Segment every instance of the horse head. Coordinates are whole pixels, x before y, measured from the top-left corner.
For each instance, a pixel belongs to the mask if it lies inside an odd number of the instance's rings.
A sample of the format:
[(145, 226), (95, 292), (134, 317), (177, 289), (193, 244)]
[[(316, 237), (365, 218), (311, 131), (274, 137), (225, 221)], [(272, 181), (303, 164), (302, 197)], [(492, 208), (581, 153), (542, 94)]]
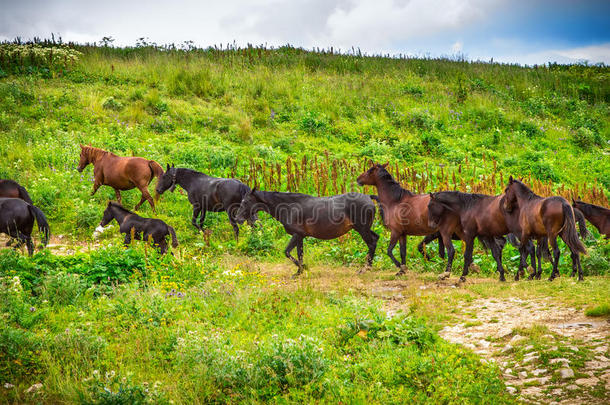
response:
[(167, 190), (169, 189), (170, 193), (174, 191), (176, 186), (176, 178), (177, 170), (173, 164), (170, 166), (168, 163), (164, 174), (158, 179), (155, 191), (156, 193), (156, 199)]
[(256, 206), (260, 200), (257, 195), (256, 186), (243, 196), (241, 203), (235, 216), (237, 223), (241, 225), (247, 220), (251, 223), (258, 218), (256, 214), (258, 210)]
[(365, 172), (360, 175), (357, 179), (357, 183), (361, 186), (366, 185), (376, 185), (378, 180), (380, 171), (385, 170), (389, 163), (390, 162), (383, 164), (373, 164), (371, 168), (370, 168)]
[(450, 212), (454, 212), (454, 209), (446, 203), (441, 201), (438, 197), (438, 193), (430, 193), (430, 200), (428, 204), (428, 226), (431, 228), (435, 228), (439, 227), (440, 223), (444, 216)]
[(82, 172), (85, 168), (85, 167), (91, 163), (90, 158), (87, 147), (81, 144), (80, 146), (81, 150), (79, 163), (77, 167), (77, 171)]

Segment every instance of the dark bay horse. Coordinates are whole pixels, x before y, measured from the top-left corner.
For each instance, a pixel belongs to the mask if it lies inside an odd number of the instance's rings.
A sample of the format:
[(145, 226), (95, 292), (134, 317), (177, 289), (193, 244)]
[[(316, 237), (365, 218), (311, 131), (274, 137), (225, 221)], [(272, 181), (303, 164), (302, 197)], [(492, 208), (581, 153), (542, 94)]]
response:
[[(33, 205), (33, 202), (30, 197), (26, 189), (14, 180), (4, 179), (0, 179), (0, 198), (19, 198), (23, 200), (28, 203)], [(6, 246), (11, 246), (13, 239), (9, 239), (6, 244)]]
[[(465, 193), (457, 191), (445, 191), (431, 194), (428, 206), (429, 227), (438, 227), (450, 259), (446, 269), (450, 272), (454, 249), (451, 241), (452, 235), (456, 235), (465, 242), (466, 247), (464, 253), (464, 266), (460, 281), (464, 282), (473, 259), (474, 238), (479, 238), (485, 247), (490, 249), (497, 265), (497, 270), (500, 274), (499, 281), (505, 281), (504, 270), (502, 263), (502, 250), (505, 243), (504, 235), (510, 233), (501, 207), (503, 195), (493, 196), (478, 194)], [(527, 247), (532, 256), (534, 270), (536, 265), (533, 253), (534, 248), (531, 241)]]
[[(586, 253), (586, 249), (578, 237), (573, 209), (569, 203), (564, 198), (557, 196), (544, 198), (537, 195), (523, 183), (510, 176), (509, 183), (506, 188), (501, 208), (506, 212), (507, 225), (511, 232), (517, 235), (521, 241), (521, 258), (520, 269), (525, 266), (526, 244), (532, 239), (537, 239), (539, 246), (543, 243), (542, 239), (546, 237), (553, 251), (553, 269), (549, 280), (551, 281), (559, 275), (558, 268), (560, 252), (557, 242), (557, 236), (561, 237), (571, 251), (573, 273), (578, 271), (579, 282), (583, 280), (582, 270), (579, 253)], [(516, 209), (520, 210), (518, 216), (510, 215)], [(540, 266), (539, 271), (535, 276), (539, 278)]]
[(140, 200), (133, 209), (138, 210), (145, 201), (148, 201), (154, 212), (155, 209), (153, 200), (148, 190), (148, 186), (154, 177), (161, 177), (163, 174), (163, 169), (157, 162), (139, 157), (121, 157), (107, 151), (89, 146), (80, 145), (81, 149), (80, 161), (77, 170), (81, 173), (88, 164), (93, 164), (94, 168), (94, 184), (92, 194), (93, 196), (101, 185), (106, 185), (113, 188), (118, 202), (121, 203), (121, 190), (129, 190), (137, 187), (141, 192), (142, 196)]
[[(303, 241), (305, 237), (312, 237), (326, 240), (338, 238), (353, 229), (358, 232), (368, 246), (367, 267), (371, 266), (379, 236), (371, 230), (375, 214), (375, 205), (370, 196), (357, 193), (351, 193), (327, 197), (318, 197), (297, 193), (275, 192), (258, 191), (254, 188), (245, 195), (237, 213), (237, 222), (242, 223), (260, 210), (268, 213), (282, 224), (288, 234), (293, 235), (285, 250), (285, 254), (298, 268), (296, 276), (301, 275), (303, 268)], [(292, 250), (296, 247), (298, 260), (291, 255)]]
[(46, 246), (50, 236), (50, 230), (45, 216), (40, 209), (18, 198), (0, 198), (0, 233), (4, 233), (18, 240), (20, 245), (24, 243), (26, 244), (29, 256), (33, 254), (34, 246), (31, 236), (35, 220), (38, 224), (39, 231), (43, 233), (42, 245)]
[[(391, 230), (390, 242), (386, 253), (399, 270), (397, 275), (403, 275), (406, 270), (406, 235), (418, 235), (427, 237), (418, 245), (418, 249), (425, 257), (423, 246), (431, 241), (440, 237), (437, 228), (428, 226), (428, 203), (430, 199), (429, 194), (415, 194), (401, 187), (386, 169), (388, 163), (384, 164), (375, 164), (367, 171), (361, 174), (357, 179), (359, 185), (371, 185), (376, 187), (378, 191), (378, 199), (380, 204), (384, 225)], [(401, 263), (394, 257), (393, 251), (398, 241), (400, 246)], [(444, 256), (443, 244), (439, 242), (439, 255)]]
[[(243, 198), (250, 190), (248, 186), (236, 179), (216, 178), (191, 169), (171, 167), (167, 164), (167, 171), (159, 178), (156, 188), (157, 195), (162, 195), (168, 188), (172, 193), (177, 185), (187, 191), (188, 199), (193, 208), (192, 224), (201, 232), (207, 211), (216, 212), (225, 211), (233, 228), (236, 241), (239, 235), (239, 228), (236, 221), (236, 214)], [(252, 227), (258, 217), (254, 214), (247, 219)], [(199, 223), (196, 222), (199, 216)]]
[(34, 204), (33, 203), (26, 189), (14, 180), (0, 179), (0, 197), (5, 198), (19, 198), (30, 204)]
[[(610, 239), (610, 209), (588, 203), (578, 200), (573, 200), (573, 207), (576, 214), (576, 210), (580, 211), (589, 222), (595, 226), (602, 235), (605, 235), (605, 239)], [(581, 228), (581, 237), (582, 235), (582, 226)]]
[(104, 212), (100, 225), (103, 227), (108, 225), (114, 218), (119, 225), (119, 231), (125, 235), (124, 243), (126, 247), (131, 243), (132, 237), (137, 240), (143, 240), (145, 241), (152, 240), (154, 246), (158, 248), (161, 254), (167, 253), (167, 243), (166, 238), (171, 235), (172, 243), (172, 247), (178, 247), (178, 242), (174, 228), (168, 225), (163, 221), (159, 219), (141, 217), (125, 208), (116, 202), (109, 202)]

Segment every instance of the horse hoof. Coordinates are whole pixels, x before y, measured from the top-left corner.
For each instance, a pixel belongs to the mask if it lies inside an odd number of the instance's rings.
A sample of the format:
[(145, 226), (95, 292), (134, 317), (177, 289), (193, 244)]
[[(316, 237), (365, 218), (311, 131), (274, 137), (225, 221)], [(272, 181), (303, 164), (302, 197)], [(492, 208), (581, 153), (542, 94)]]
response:
[(405, 275), (405, 272), (402, 270), (398, 271), (395, 275), (396, 277), (400, 276)]
[(297, 279), (300, 275), (300, 273), (298, 272), (294, 274), (290, 277), (293, 279)]
[(579, 277), (578, 280), (578, 282), (583, 282), (584, 280), (584, 278), (583, 277)]
[(534, 280), (534, 276), (532, 275), (531, 275), (526, 279), (529, 281), (530, 281)]
[(466, 278), (465, 276), (461, 276), (459, 280), (460, 283), (466, 282)]
[(536, 280), (541, 280), (541, 275), (536, 275), (535, 279), (536, 277)]
[(500, 282), (506, 282), (506, 280), (504, 276), (501, 276), (499, 279)]

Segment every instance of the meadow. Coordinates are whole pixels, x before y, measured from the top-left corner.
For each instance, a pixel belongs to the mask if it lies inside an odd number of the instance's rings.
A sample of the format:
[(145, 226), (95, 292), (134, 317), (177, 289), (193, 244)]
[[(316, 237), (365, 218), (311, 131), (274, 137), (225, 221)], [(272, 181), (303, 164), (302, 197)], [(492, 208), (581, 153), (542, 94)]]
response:
[[(560, 194), (607, 206), (610, 193), (610, 86), (607, 66), (557, 65), (526, 67), (460, 60), (409, 58), (339, 54), (332, 50), (307, 51), (287, 46), (278, 49), (225, 47), (204, 49), (146, 44), (125, 48), (47, 43), (0, 46), (0, 177), (19, 181), (49, 218), (55, 247), (29, 258), (5, 249), (0, 252), (1, 301), (0, 382), (15, 387), (0, 389), (6, 402), (142, 403), (295, 402), (399, 403), (410, 397), (417, 402), (440, 403), (469, 402), (504, 403), (514, 401), (505, 389), (500, 370), (468, 349), (442, 340), (437, 333), (451, 315), (446, 307), (420, 303), (388, 318), (386, 302), (363, 290), (354, 290), (346, 280), (320, 288), (318, 281), (362, 268), (367, 248), (357, 235), (351, 233), (334, 241), (305, 241), (305, 262), (313, 268), (303, 281), (292, 281), (283, 250), (289, 238), (281, 226), (264, 213), (257, 229), (244, 226), (238, 243), (224, 213), (207, 214), (203, 236), (190, 225), (191, 205), (180, 191), (162, 195), (156, 215), (176, 228), (181, 245), (165, 258), (142, 244), (123, 250), (116, 224), (95, 239), (92, 234), (113, 191), (104, 186), (91, 198), (92, 169), (76, 172), (81, 144), (89, 144), (125, 156), (139, 156), (224, 177), (234, 177), (262, 189), (326, 195), (351, 191), (376, 192), (356, 185), (355, 178), (373, 162), (388, 162), (402, 185), (420, 193), (449, 188), (472, 192), (501, 193), (509, 175), (520, 176), (542, 195)], [(587, 289), (564, 283), (559, 290), (536, 282), (515, 287), (589, 310), (608, 308), (609, 246), (592, 227), (593, 237), (586, 242), (589, 253), (583, 260)], [(416, 251), (417, 237), (408, 239), (408, 269), (426, 281), (444, 267), (441, 259), (424, 262)], [(362, 277), (367, 281), (388, 277), (393, 267), (385, 252), (389, 236), (377, 219), (374, 229), (381, 236), (372, 272)], [(478, 246), (474, 259), (482, 277), (496, 277), (490, 255)], [(504, 263), (513, 272), (518, 262), (517, 250), (505, 248)], [(140, 198), (137, 190), (122, 193), (124, 204), (131, 209)], [(569, 271), (569, 256), (563, 252), (560, 267), (563, 275)], [(476, 285), (461, 287), (473, 294), (484, 294)], [(459, 242), (454, 269), (462, 267)], [(141, 215), (153, 216), (149, 206), (143, 206)], [(27, 393), (27, 389), (40, 382), (42, 386)]]

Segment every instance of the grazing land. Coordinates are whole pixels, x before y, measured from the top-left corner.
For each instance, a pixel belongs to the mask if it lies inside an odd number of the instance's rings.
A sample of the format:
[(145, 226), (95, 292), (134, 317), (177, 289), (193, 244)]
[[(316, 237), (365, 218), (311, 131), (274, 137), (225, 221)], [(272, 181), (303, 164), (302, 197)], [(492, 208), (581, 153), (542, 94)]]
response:
[[(418, 192), (449, 190), (495, 194), (503, 191), (509, 175), (520, 176), (540, 194), (575, 197), (607, 207), (610, 193), (610, 86), (607, 66), (548, 66), (527, 67), (437, 59), (406, 59), (314, 52), (288, 47), (277, 49), (180, 49), (142, 44), (134, 49), (41, 43), (37, 45), (0, 44), (0, 177), (18, 180), (48, 217), (53, 235), (49, 247), (30, 258), (6, 248), (0, 251), (0, 399), (8, 403), (71, 402), (89, 403), (332, 402), (364, 403), (553, 402), (603, 403), (610, 393), (609, 326), (610, 246), (593, 227), (582, 262), (586, 279), (581, 284), (570, 278), (570, 258), (563, 244), (559, 280), (499, 283), (491, 254), (476, 246), (472, 277), (456, 286), (463, 245), (456, 241), (455, 275), (449, 280), (437, 281), (445, 262), (436, 255), (436, 242), (426, 247), (433, 260), (425, 262), (415, 248), (421, 237), (407, 238), (407, 276), (398, 278), (385, 250), (390, 236), (377, 217), (373, 229), (381, 236), (372, 269), (361, 276), (355, 273), (365, 265), (366, 246), (354, 231), (333, 241), (305, 240), (305, 274), (296, 280), (290, 277), (296, 269), (282, 254), (289, 238), (280, 224), (262, 212), (258, 227), (243, 226), (237, 242), (225, 213), (207, 213), (202, 234), (191, 225), (192, 208), (183, 192), (166, 192), (157, 203), (155, 215), (147, 204), (137, 213), (162, 219), (175, 228), (181, 245), (164, 257), (140, 242), (125, 250), (116, 224), (93, 236), (114, 190), (104, 186), (91, 198), (93, 171), (76, 172), (81, 144), (89, 144), (125, 156), (140, 156), (222, 177), (233, 177), (261, 189), (328, 195), (349, 191), (376, 192), (356, 185), (356, 177), (374, 162), (386, 163), (403, 186)], [(507, 245), (503, 259), (510, 276), (519, 264), (518, 251)], [(123, 202), (131, 210), (141, 197), (138, 190), (123, 192)]]

